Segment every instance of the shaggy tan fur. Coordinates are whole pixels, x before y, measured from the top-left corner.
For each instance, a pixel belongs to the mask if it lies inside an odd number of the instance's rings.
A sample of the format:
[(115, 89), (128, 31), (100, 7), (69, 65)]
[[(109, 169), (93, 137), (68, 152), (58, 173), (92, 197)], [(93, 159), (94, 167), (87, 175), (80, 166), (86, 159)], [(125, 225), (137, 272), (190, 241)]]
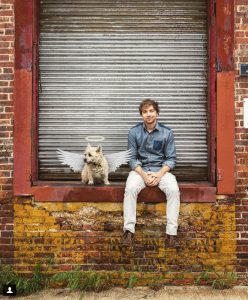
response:
[(108, 163), (102, 152), (102, 150), (101, 146), (95, 147), (91, 147), (89, 143), (84, 153), (85, 158), (84, 159), (84, 164), (85, 162), (83, 169), (81, 173), (81, 177), (82, 181), (84, 184), (93, 185), (95, 180), (99, 180), (103, 182), (104, 184), (108, 185), (110, 184), (108, 180), (108, 172), (109, 170)]

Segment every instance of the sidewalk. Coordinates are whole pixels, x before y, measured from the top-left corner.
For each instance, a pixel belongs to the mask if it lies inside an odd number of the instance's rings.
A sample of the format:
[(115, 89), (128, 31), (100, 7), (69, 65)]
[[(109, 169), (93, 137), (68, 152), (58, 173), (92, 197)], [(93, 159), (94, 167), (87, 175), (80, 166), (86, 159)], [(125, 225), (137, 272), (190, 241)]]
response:
[[(68, 289), (60, 289), (43, 291), (29, 296), (17, 297), (11, 297), (11, 299), (34, 300), (105, 300), (140, 300), (144, 299), (157, 300), (220, 300), (248, 300), (248, 286), (238, 286), (231, 289), (223, 290), (215, 290), (210, 287), (182, 286), (178, 287), (171, 286), (167, 286), (158, 291), (154, 291), (147, 287), (136, 287), (132, 289), (113, 288), (109, 290), (100, 293), (84, 292), (78, 292), (70, 293)], [(0, 296), (1, 300), (5, 299), (10, 299), (10, 297)]]

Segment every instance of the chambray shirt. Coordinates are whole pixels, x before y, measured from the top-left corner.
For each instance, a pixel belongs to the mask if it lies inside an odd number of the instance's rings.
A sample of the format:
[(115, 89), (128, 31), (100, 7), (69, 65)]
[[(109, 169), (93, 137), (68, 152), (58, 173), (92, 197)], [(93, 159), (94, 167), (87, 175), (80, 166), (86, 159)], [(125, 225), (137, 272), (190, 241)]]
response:
[(128, 149), (132, 150), (131, 160), (130, 158), (129, 165), (133, 171), (139, 164), (145, 172), (149, 171), (156, 172), (160, 170), (162, 166), (167, 165), (171, 169), (175, 168), (176, 162), (176, 154), (174, 138), (173, 131), (169, 128), (157, 122), (155, 127), (153, 131), (149, 133), (146, 129), (144, 123), (142, 122), (135, 126), (130, 129), (128, 136)]

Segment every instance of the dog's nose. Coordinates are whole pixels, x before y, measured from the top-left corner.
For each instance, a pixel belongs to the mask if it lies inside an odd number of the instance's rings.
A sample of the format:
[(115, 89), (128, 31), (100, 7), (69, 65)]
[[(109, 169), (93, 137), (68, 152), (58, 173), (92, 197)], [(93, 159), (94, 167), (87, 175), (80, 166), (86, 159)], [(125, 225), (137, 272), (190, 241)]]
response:
[(85, 157), (84, 160), (85, 164), (87, 161), (87, 159)]

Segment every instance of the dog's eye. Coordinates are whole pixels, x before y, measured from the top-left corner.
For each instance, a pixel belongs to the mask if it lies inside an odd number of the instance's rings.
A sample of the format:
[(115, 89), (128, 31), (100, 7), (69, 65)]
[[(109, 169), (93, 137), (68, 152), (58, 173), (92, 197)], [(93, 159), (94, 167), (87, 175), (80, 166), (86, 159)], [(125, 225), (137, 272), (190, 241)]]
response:
[(91, 157), (92, 156), (90, 153), (87, 155)]

